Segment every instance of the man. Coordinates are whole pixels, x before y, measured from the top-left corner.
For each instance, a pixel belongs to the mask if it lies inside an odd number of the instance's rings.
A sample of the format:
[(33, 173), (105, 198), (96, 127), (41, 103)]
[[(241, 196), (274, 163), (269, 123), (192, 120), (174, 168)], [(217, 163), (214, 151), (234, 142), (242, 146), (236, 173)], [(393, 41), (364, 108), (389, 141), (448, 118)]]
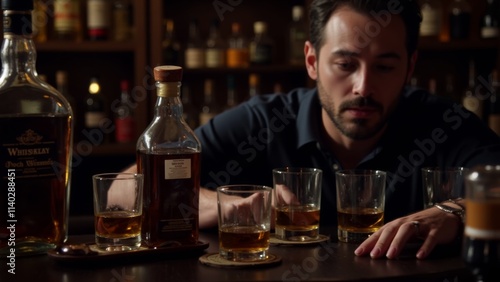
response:
[[(423, 205), (420, 168), (427, 166), (450, 167), (500, 163), (500, 140), (475, 116), (458, 105), (454, 105), (426, 92), (406, 89), (417, 59), (416, 49), (419, 31), (420, 13), (416, 1), (317, 0), (312, 2), (310, 16), (311, 24), (310, 41), (305, 43), (306, 65), (309, 76), (317, 82), (317, 90), (297, 89), (285, 95), (273, 95), (257, 97), (214, 118), (210, 123), (197, 129), (196, 133), (202, 144), (202, 186), (212, 189), (222, 184), (251, 183), (272, 185), (271, 170), (277, 167), (289, 166), (316, 167), (324, 170), (321, 213), (321, 225), (336, 225), (336, 209), (334, 171), (341, 169), (364, 168), (388, 171), (388, 183), (386, 199), (386, 225), (356, 249), (356, 255), (370, 255), (374, 258), (385, 256), (396, 259), (408, 240), (418, 237), (426, 240), (416, 254), (417, 258), (425, 258), (437, 244), (451, 243), (460, 234), (461, 222), (459, 217), (434, 208), (422, 211)], [(204, 227), (216, 224), (216, 200), (214, 191), (202, 189), (200, 201), (200, 224)], [(446, 203), (450, 207), (461, 208), (453, 203)]]
[[(216, 193), (212, 190), (219, 185), (249, 183), (272, 185), (272, 169), (279, 167), (315, 167), (323, 170), (323, 179), (321, 213), (321, 226), (336, 226), (335, 171), (341, 169), (377, 169), (388, 173), (385, 210), (386, 225), (359, 246), (355, 254), (362, 256), (397, 258), (409, 239), (422, 238), (424, 242), (416, 254), (417, 258), (426, 258), (437, 244), (451, 243), (460, 233), (462, 222), (458, 216), (433, 208), (423, 210), (423, 194), (420, 169), (427, 166), (452, 167), (500, 163), (500, 139), (470, 112), (439, 97), (426, 92), (405, 87), (412, 75), (417, 57), (416, 48), (419, 34), (420, 14), (418, 5), (413, 0), (314, 0), (311, 5), (310, 18), (310, 40), (305, 43), (306, 66), (309, 77), (317, 82), (317, 89), (297, 89), (285, 95), (264, 95), (253, 99), (219, 115), (195, 131), (202, 144), (202, 161), (201, 184), (204, 188), (200, 191), (200, 228), (217, 225)], [(445, 204), (458, 210), (462, 201), (458, 199), (453, 203)]]

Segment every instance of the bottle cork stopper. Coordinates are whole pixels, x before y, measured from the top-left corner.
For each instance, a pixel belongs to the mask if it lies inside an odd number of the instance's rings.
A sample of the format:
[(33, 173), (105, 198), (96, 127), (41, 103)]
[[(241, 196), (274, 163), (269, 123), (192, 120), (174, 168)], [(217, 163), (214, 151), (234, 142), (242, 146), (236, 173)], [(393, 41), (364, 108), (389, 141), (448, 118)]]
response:
[(182, 80), (182, 67), (178, 66), (166, 65), (162, 66), (158, 66), (154, 68), (154, 75), (155, 81), (164, 82), (177, 82)]

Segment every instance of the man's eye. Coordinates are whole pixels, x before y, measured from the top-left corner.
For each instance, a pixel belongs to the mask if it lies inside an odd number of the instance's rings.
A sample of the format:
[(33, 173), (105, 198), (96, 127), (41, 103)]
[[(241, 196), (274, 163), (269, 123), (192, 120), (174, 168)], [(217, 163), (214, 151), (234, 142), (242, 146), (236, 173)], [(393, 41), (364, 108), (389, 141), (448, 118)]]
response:
[(350, 63), (346, 63), (348, 62), (344, 63), (336, 63), (336, 65), (337, 65), (339, 69), (344, 70), (350, 70), (354, 68), (354, 64)]
[(393, 66), (384, 65), (380, 65), (376, 67), (381, 71), (388, 72), (389, 72), (395, 69)]

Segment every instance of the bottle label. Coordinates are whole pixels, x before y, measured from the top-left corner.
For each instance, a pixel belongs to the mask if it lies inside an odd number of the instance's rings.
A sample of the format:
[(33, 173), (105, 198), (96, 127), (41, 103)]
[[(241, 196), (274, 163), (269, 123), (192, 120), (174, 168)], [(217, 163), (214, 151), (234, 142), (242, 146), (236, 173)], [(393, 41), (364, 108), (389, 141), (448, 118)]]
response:
[(437, 10), (433, 8), (428, 5), (423, 5), (422, 8), (422, 16), (423, 18), (420, 29), (420, 35), (423, 36), (435, 36), (439, 34), (440, 32), (440, 25), (441, 15), (438, 10)]
[(224, 56), (225, 58), (224, 50), (220, 49), (207, 49), (206, 54), (206, 67), (223, 67), (224, 65)]
[(204, 65), (205, 61), (205, 57), (204, 50), (201, 48), (187, 48), (185, 52), (185, 64), (187, 68), (202, 68)]
[(247, 49), (239, 48), (231, 48), (227, 50), (227, 66), (230, 67), (247, 67), (248, 65), (249, 58), (249, 54)]
[(250, 59), (252, 63), (262, 64), (266, 64), (271, 62), (272, 58), (272, 47), (271, 45), (259, 44), (251, 44), (250, 49)]
[(60, 129), (67, 127), (67, 117), (23, 117), (21, 118), (0, 118), (0, 129), (2, 133), (0, 137), (1, 146), (0, 163), (5, 169), (16, 169), (16, 178), (51, 177), (57, 176), (64, 177), (64, 169), (61, 170), (60, 163), (59, 154), (64, 151), (66, 136), (59, 136)]
[(494, 38), (498, 37), (500, 33), (500, 29), (496, 27), (483, 27), (481, 30), (481, 37), (484, 38)]
[(191, 159), (172, 159), (168, 160), (165, 160), (165, 180), (182, 179), (187, 179), (191, 178), (192, 173), (191, 172)]
[(109, 5), (107, 1), (95, 0), (89, 0), (87, 8), (88, 14), (87, 21), (87, 25), (89, 29), (108, 29), (110, 25), (110, 20)]
[(32, 36), (32, 14), (28, 12), (26, 13), (5, 13), (3, 19), (3, 29), (5, 35), (15, 35)]
[(86, 112), (85, 115), (85, 126), (88, 128), (96, 128), (100, 127), (101, 120), (102, 120), (106, 118), (106, 114), (102, 112)]
[(54, 30), (61, 32), (70, 32), (75, 31), (78, 27), (79, 14), (79, 9), (78, 2), (70, 0), (59, 0), (54, 2)]

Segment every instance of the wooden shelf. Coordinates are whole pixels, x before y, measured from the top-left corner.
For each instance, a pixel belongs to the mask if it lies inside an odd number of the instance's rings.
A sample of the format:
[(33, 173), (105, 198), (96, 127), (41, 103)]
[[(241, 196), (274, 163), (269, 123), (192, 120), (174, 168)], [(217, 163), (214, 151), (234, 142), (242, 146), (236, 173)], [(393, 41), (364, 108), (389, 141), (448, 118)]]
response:
[(217, 68), (209, 68), (187, 69), (183, 70), (187, 73), (196, 74), (218, 73), (222, 74), (227, 73), (250, 73), (254, 72), (261, 73), (265, 73), (288, 72), (306, 72), (305, 66), (295, 65), (268, 65), (264, 66), (252, 66), (244, 68), (231, 68), (227, 67)]
[(106, 143), (101, 145), (100, 145), (93, 148), (92, 155), (95, 156), (102, 156), (123, 155), (135, 155), (136, 149), (136, 144), (134, 143)]
[(429, 38), (419, 38), (419, 50), (426, 51), (445, 51), (450, 50), (457, 51), (461, 50), (465, 51), (478, 50), (494, 49), (498, 49), (500, 45), (500, 41), (497, 39), (493, 39), (489, 40), (485, 39), (465, 40), (457, 40), (446, 42), (441, 42), (435, 39)]
[(113, 41), (84, 41), (80, 42), (64, 41), (48, 41), (41, 43), (35, 43), (37, 51), (44, 52), (72, 52), (76, 53), (87, 52), (97, 52), (101, 53), (110, 52), (132, 52), (136, 51), (136, 45), (134, 41), (119, 42)]

